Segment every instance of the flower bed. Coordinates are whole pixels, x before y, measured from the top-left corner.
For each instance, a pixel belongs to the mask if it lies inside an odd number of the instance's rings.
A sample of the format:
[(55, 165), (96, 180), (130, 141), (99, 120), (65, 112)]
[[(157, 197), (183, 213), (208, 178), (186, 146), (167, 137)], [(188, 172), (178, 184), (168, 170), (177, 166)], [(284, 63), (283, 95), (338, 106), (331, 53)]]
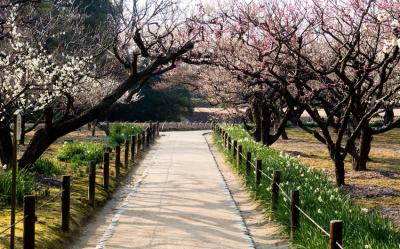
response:
[[(238, 126), (227, 126), (223, 128), (231, 138), (243, 146), (243, 155), (251, 151), (253, 160), (262, 159), (262, 171), (271, 177), (276, 169), (281, 171), (281, 188), (287, 193), (296, 189), (300, 191), (300, 207), (326, 231), (329, 231), (329, 224), (331, 220), (344, 220), (344, 248), (380, 248), (378, 249), (400, 248), (400, 234), (391, 223), (383, 218), (377, 213), (353, 204), (349, 197), (345, 195), (341, 189), (334, 187), (322, 173), (304, 165), (294, 158), (285, 153), (272, 149), (254, 141), (245, 130)], [(272, 212), (270, 207), (271, 197), (271, 180), (266, 177), (262, 177), (260, 186), (256, 188), (254, 172), (249, 175), (245, 174), (246, 170), (244, 159), (238, 168), (234, 167), (237, 172), (244, 175), (248, 188), (258, 198), (262, 200), (271, 216), (282, 224), (286, 234), (290, 231), (290, 201), (281, 194), (278, 209)], [(300, 227), (295, 236), (293, 243), (300, 248), (326, 248), (328, 238), (323, 232), (303, 216), (300, 216)], [(235, 162), (232, 151), (228, 152), (223, 146), (223, 139), (218, 135), (214, 135), (214, 140), (227, 156), (229, 162)]]

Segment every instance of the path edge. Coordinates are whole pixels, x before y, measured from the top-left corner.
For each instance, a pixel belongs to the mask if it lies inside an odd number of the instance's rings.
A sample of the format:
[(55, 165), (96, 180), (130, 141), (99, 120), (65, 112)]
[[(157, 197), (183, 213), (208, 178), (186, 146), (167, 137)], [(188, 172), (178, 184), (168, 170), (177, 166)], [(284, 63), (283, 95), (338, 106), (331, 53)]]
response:
[(246, 240), (249, 247), (250, 248), (255, 249), (255, 242), (245, 221), (244, 217), (243, 217), (238, 204), (235, 199), (232, 192), (229, 187), (225, 177), (222, 171), (214, 153), (211, 148), (211, 145), (207, 139), (206, 136), (212, 134), (209, 132), (207, 132), (202, 134), (203, 137), (207, 145), (214, 162), (217, 168), (223, 184), (224, 191), (229, 195), (231, 203), (230, 207), (233, 209), (234, 213), (238, 216), (238, 220), (237, 221), (239, 225), (241, 231)]

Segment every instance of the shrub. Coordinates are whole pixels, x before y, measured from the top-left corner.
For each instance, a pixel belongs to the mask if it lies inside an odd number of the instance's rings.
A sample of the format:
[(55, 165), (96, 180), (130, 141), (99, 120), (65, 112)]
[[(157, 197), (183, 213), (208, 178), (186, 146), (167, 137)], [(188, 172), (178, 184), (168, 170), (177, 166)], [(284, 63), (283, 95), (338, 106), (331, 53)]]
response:
[[(330, 220), (339, 219), (344, 221), (344, 248), (360, 249), (365, 248), (383, 249), (398, 248), (400, 244), (400, 234), (394, 229), (392, 224), (377, 213), (354, 204), (349, 197), (345, 195), (341, 189), (333, 186), (324, 174), (302, 164), (297, 160), (285, 153), (277, 151), (254, 141), (240, 126), (227, 126), (226, 130), (231, 137), (243, 146), (244, 156), (248, 151), (252, 152), (252, 158), (262, 159), (263, 165), (263, 170), (267, 175), (272, 176), (274, 170), (281, 170), (281, 186), (288, 194), (292, 190), (296, 189), (300, 190), (301, 208), (328, 232)], [(318, 228), (302, 216), (301, 221), (301, 226), (296, 235), (294, 242), (299, 248), (326, 248), (327, 240)], [(269, 188), (271, 180), (266, 177), (262, 177), (261, 187), (255, 188), (254, 183), (254, 171), (250, 176), (246, 176), (249, 189), (266, 203), (265, 207), (270, 210), (271, 194)], [(284, 226), (285, 230), (289, 233), (290, 225), (289, 201), (280, 193), (280, 201), (278, 210), (271, 212), (272, 216)], [(245, 166), (244, 161), (239, 168), (239, 172), (245, 175)], [(220, 137), (214, 136), (217, 143), (222, 149), (222, 141)], [(230, 152), (228, 159), (233, 162), (233, 158)]]
[(383, 125), (383, 120), (379, 119), (373, 119), (369, 122), (369, 126), (372, 128), (378, 128), (383, 126), (384, 124)]
[[(17, 178), (16, 176), (17, 183), (16, 200), (18, 205), (23, 203), (23, 199), (24, 195), (29, 195), (34, 193), (36, 189), (34, 181), (34, 177), (33, 174), (25, 169), (17, 170)], [(12, 172), (13, 171), (9, 170), (0, 175), (0, 203), (11, 204), (11, 188), (12, 176)]]
[(51, 160), (45, 159), (38, 159), (32, 166), (27, 169), (30, 171), (30, 172), (46, 176), (56, 175), (60, 175), (65, 171), (58, 165), (54, 164)]
[(304, 126), (310, 128), (314, 128), (318, 127), (318, 124), (314, 121), (310, 120), (308, 121), (304, 121), (303, 124)]
[(113, 147), (114, 147), (119, 144), (119, 145), (123, 143), (127, 139), (129, 140), (132, 135), (136, 135), (142, 132), (143, 130), (141, 126), (137, 125), (130, 124), (116, 123), (111, 126), (110, 130), (110, 134), (107, 138), (107, 142), (108, 146)]
[(78, 143), (69, 143), (65, 144), (58, 154), (57, 159), (64, 162), (67, 162), (79, 165), (89, 165), (90, 161), (94, 161), (97, 163), (101, 163), (104, 150), (104, 146), (100, 143), (88, 142), (80, 142)]

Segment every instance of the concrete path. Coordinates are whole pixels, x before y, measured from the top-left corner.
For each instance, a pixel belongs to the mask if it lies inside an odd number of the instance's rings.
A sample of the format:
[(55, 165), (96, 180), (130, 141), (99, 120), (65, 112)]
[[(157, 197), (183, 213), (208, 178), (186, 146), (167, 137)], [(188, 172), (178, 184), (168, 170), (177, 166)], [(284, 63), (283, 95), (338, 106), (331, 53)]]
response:
[(165, 133), (150, 153), (146, 157), (143, 163), (147, 167), (142, 178), (130, 192), (115, 213), (111, 223), (107, 227), (99, 241), (96, 248), (111, 248), (115, 249), (130, 248), (238, 248), (252, 248), (252, 241), (246, 233), (246, 229), (222, 178), (201, 131), (194, 132), (173, 132)]

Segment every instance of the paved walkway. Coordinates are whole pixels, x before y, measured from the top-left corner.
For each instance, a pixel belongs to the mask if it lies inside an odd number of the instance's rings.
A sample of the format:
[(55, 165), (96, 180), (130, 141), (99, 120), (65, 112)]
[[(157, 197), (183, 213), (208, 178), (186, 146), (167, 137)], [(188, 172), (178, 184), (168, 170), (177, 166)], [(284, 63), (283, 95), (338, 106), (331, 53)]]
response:
[(194, 132), (169, 132), (159, 139), (157, 144), (146, 156), (144, 163), (147, 168), (141, 181), (134, 187), (130, 187), (130, 192), (116, 212), (111, 222), (99, 241), (97, 248), (111, 248), (115, 249), (130, 248), (224, 248), (252, 248), (252, 241), (246, 234), (246, 229), (225, 184), (201, 131)]

